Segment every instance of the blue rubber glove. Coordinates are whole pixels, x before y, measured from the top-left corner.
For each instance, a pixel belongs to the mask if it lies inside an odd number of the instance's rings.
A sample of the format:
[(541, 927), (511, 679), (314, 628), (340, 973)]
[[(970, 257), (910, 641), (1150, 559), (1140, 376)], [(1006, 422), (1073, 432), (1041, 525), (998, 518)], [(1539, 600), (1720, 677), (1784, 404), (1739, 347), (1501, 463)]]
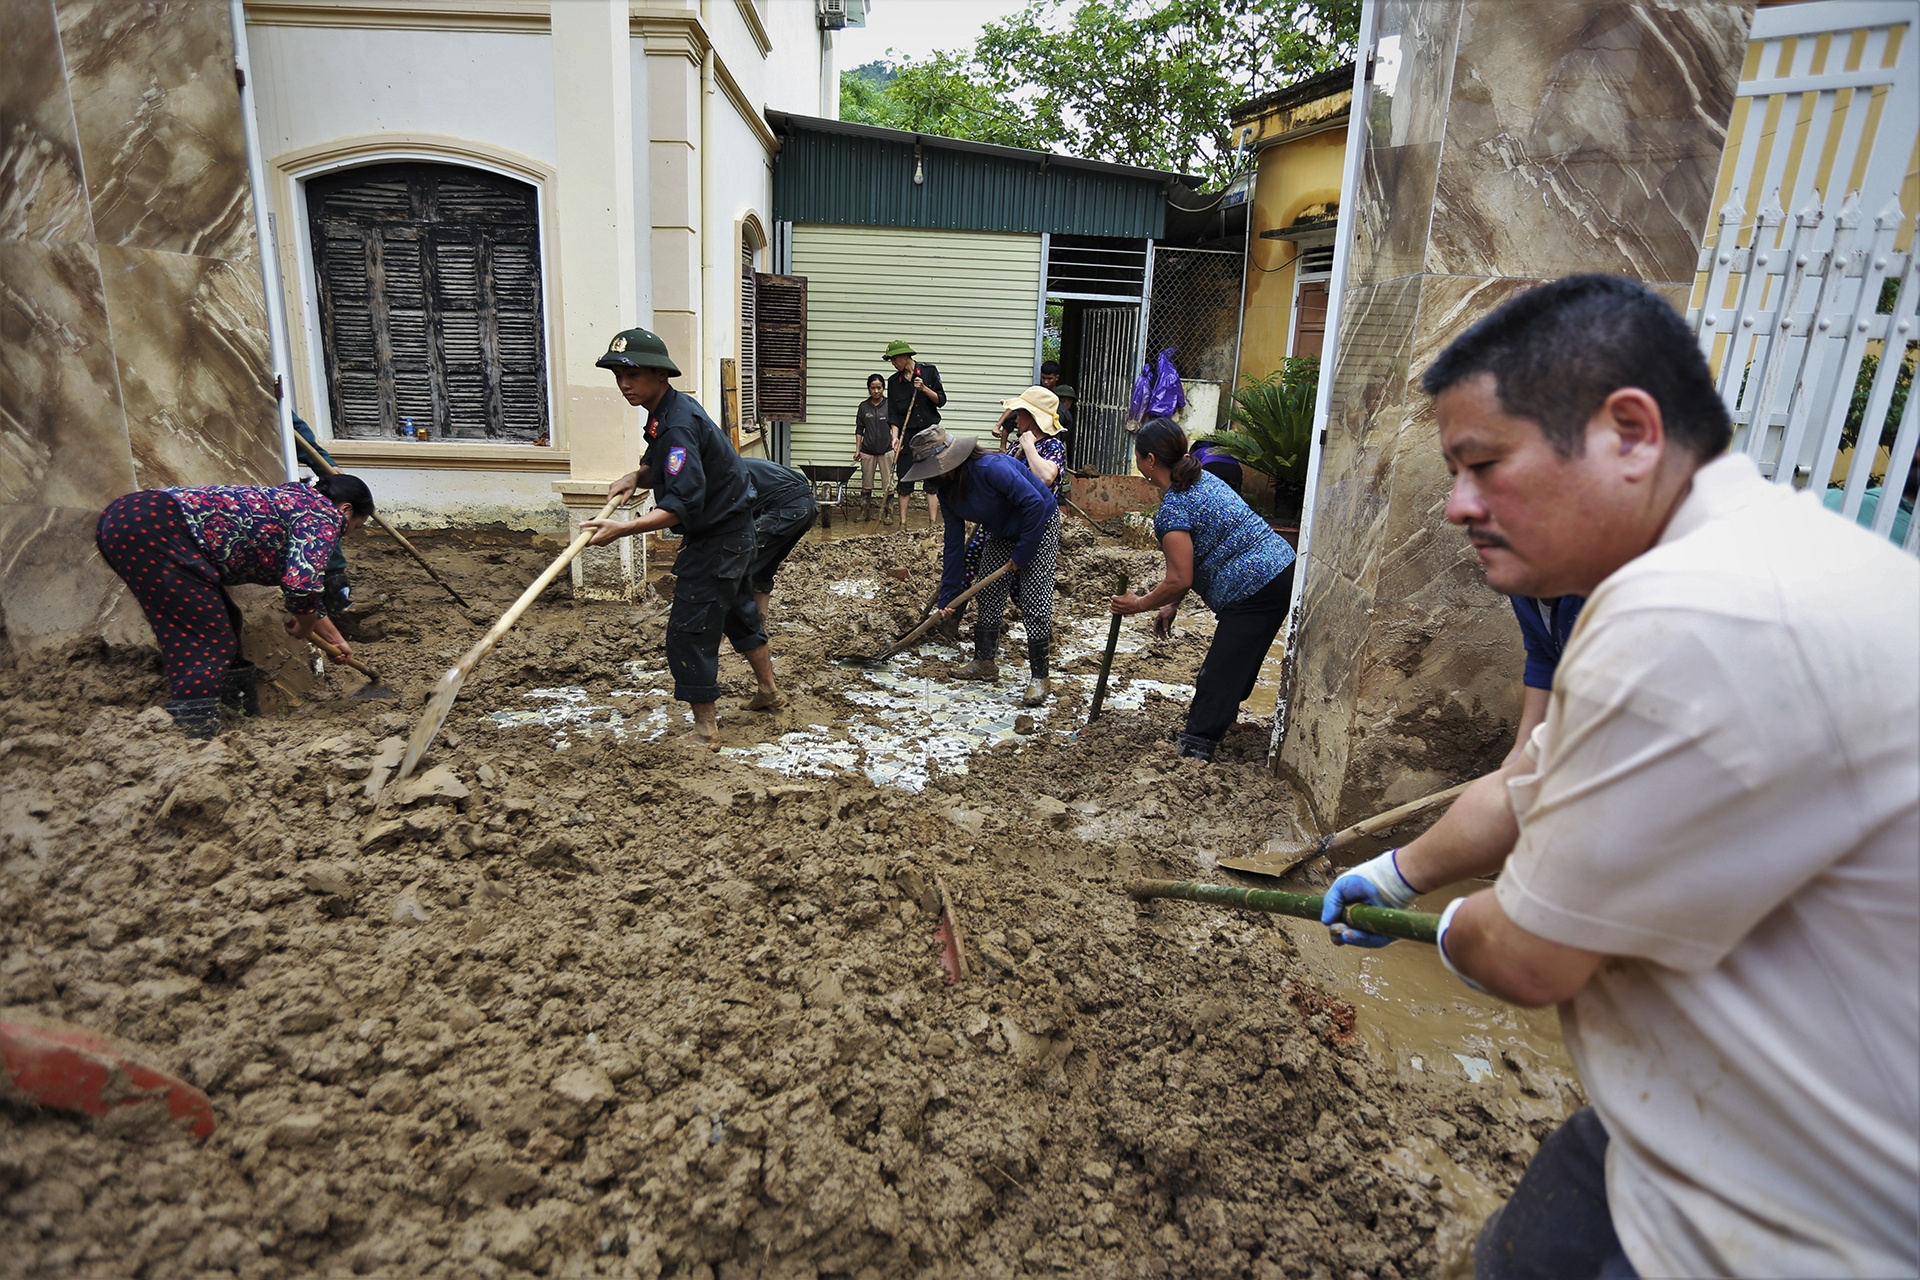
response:
[(1394, 941), (1393, 937), (1355, 928), (1339, 921), (1346, 908), (1355, 904), (1407, 909), (1418, 899), (1419, 893), (1407, 882), (1397, 867), (1397, 847), (1352, 868), (1337, 878), (1324, 896), (1321, 920), (1330, 927), (1331, 940), (1337, 945), (1352, 945), (1373, 948), (1383, 947)]

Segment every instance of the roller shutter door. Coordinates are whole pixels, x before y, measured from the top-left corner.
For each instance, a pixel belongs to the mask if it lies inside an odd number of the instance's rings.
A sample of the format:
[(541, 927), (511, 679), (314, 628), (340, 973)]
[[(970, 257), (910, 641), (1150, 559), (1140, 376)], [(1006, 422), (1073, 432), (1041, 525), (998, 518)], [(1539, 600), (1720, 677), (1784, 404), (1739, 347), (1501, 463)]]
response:
[(952, 432), (984, 435), (999, 415), (999, 400), (1016, 395), (1032, 382), (1041, 267), (1041, 240), (1038, 235), (802, 225), (793, 228), (792, 273), (808, 280), (807, 351), (807, 421), (794, 424), (791, 450), (793, 464), (847, 465), (852, 459), (854, 416), (869, 374), (893, 372), (880, 354), (896, 336), (914, 343), (922, 359), (937, 366), (950, 399), (941, 420)]

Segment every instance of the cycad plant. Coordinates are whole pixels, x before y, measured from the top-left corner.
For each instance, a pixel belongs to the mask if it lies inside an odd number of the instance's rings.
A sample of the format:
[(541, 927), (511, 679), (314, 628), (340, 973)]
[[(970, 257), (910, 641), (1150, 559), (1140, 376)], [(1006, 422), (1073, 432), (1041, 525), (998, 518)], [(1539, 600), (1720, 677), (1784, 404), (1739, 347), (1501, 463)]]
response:
[(1231, 398), (1230, 428), (1214, 433), (1211, 439), (1251, 469), (1275, 480), (1275, 512), (1298, 510), (1303, 495), (1319, 377), (1319, 359), (1315, 355), (1287, 359), (1280, 368), (1260, 377), (1245, 376)]

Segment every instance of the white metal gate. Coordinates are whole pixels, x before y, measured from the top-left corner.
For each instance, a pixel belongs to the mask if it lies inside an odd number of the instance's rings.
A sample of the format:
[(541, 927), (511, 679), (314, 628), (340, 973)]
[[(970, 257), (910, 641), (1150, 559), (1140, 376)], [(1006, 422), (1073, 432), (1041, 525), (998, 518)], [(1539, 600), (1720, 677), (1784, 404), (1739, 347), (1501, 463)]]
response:
[[(1912, 251), (1913, 226), (1900, 200), (1920, 132), (1920, 49), (1915, 48), (1920, 7), (1907, 0), (1834, 0), (1760, 10), (1754, 19), (1748, 76), (1743, 79), (1720, 185), (1732, 191), (1702, 252), (1693, 323), (1735, 424), (1735, 447), (1749, 453), (1775, 482), (1824, 491), (1834, 479), (1843, 448), (1851, 444), (1857, 461), (1847, 466), (1839, 509), (1854, 519), (1875, 482), (1886, 499), (1874, 508), (1871, 527), (1884, 536), (1893, 531), (1920, 437), (1912, 395), (1895, 423), (1889, 420), (1897, 383), (1920, 343), (1920, 278)], [(1860, 407), (1855, 392), (1869, 357), (1877, 361)], [(1920, 547), (1920, 521), (1910, 521), (1904, 542), (1910, 551)], [(1884, 476), (1874, 475), (1879, 447), (1889, 447)]]
[(1092, 307), (1082, 312), (1080, 379), (1074, 438), (1074, 465), (1109, 475), (1130, 475), (1133, 469), (1133, 437), (1127, 429), (1133, 374), (1138, 356), (1138, 306)]

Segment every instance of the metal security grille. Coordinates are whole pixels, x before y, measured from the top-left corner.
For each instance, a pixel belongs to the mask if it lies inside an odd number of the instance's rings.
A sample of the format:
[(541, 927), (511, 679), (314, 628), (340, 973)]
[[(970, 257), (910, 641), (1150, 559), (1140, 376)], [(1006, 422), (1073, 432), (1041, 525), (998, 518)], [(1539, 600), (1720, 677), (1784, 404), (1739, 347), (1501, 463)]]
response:
[(1090, 308), (1082, 313), (1082, 338), (1073, 465), (1111, 475), (1129, 475), (1133, 467), (1133, 439), (1127, 421), (1137, 358), (1140, 309), (1131, 306)]
[(499, 175), (441, 164), (394, 164), (367, 167), (309, 181), (308, 196), (333, 434), (358, 440), (394, 436), (409, 419), (436, 439), (536, 443), (549, 435), (536, 191), (531, 185)]
[[(1143, 360), (1155, 360), (1161, 351), (1172, 347), (1174, 363), (1183, 381), (1216, 383), (1222, 401), (1233, 376), (1243, 255), (1232, 251), (1169, 249), (1155, 247), (1151, 270), (1151, 290)], [(1189, 422), (1190, 429), (1211, 430), (1214, 424)]]

